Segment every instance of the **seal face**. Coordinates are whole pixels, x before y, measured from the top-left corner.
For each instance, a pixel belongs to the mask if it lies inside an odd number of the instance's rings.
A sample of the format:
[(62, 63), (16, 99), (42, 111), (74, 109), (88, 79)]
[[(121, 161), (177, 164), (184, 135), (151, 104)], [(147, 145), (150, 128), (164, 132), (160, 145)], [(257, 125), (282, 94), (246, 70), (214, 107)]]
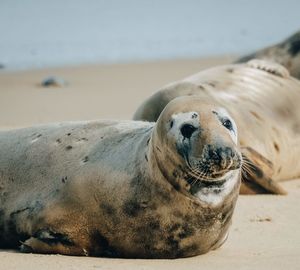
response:
[(4, 132), (0, 132), (0, 180), (1, 186), (0, 203), (0, 236), (2, 247), (16, 248), (22, 241), (21, 250), (25, 252), (52, 253), (116, 257), (145, 258), (175, 258), (192, 256), (202, 254), (221, 245), (226, 239), (237, 197), (240, 183), (241, 154), (237, 142), (237, 134), (235, 122), (224, 109), (206, 103), (201, 99), (193, 97), (181, 97), (170, 102), (161, 114), (156, 124), (135, 121), (115, 122), (92, 122), (64, 123)]
[[(229, 114), (224, 108), (214, 107), (202, 102), (201, 109), (184, 112), (176, 113), (172, 114), (166, 122), (166, 126), (161, 128), (161, 130), (165, 129), (166, 135), (161, 135), (161, 141), (165, 141), (165, 148), (171, 148), (170, 152), (178, 154), (181, 158), (178, 167), (185, 163), (186, 176), (185, 177), (190, 186), (190, 192), (204, 202), (212, 204), (221, 202), (223, 197), (228, 194), (236, 183), (236, 170), (241, 167), (241, 156), (238, 149), (237, 130), (236, 124)], [(180, 100), (181, 106), (184, 100), (189, 100), (190, 98)], [(172, 159), (171, 156), (166, 159)], [(175, 102), (176, 106), (180, 107)]]

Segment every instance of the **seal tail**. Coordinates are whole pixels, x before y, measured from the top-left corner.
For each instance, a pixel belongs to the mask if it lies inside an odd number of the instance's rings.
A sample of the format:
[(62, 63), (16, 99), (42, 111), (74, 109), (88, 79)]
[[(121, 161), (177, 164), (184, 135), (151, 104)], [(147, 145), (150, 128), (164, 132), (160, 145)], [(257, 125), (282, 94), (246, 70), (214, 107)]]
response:
[(235, 61), (235, 63), (243, 63), (247, 62), (252, 59), (259, 59), (272, 61), (280, 64), (284, 66), (289, 72), (293, 77), (300, 79), (300, 30), (283, 41), (279, 43), (257, 51), (248, 55), (242, 57)]

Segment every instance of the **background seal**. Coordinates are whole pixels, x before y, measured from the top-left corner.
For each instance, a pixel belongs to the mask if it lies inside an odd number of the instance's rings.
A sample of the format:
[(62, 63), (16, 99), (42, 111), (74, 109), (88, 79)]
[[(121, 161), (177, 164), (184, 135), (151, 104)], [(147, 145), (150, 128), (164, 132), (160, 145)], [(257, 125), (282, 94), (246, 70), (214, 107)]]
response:
[(277, 182), (280, 181), (300, 177), (300, 166), (298, 160), (300, 153), (300, 141), (299, 137), (300, 129), (300, 81), (290, 76), (286, 68), (276, 63), (263, 60), (252, 60), (245, 64), (235, 64), (215, 67), (203, 71), (177, 82), (168, 85), (152, 95), (139, 107), (134, 116), (135, 120), (155, 121), (166, 104), (176, 97), (183, 96), (197, 96), (204, 99), (210, 99), (212, 103), (217, 103), (228, 110), (235, 120), (239, 131), (239, 138), (245, 162), (243, 178), (242, 193), (266, 193), (286, 194)]

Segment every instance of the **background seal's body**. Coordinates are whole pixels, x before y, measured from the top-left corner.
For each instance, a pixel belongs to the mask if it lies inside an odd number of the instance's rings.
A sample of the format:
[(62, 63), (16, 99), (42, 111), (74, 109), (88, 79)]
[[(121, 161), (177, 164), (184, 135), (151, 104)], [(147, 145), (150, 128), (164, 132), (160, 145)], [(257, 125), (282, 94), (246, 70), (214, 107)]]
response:
[(253, 60), (245, 64), (235, 64), (211, 68), (179, 81), (166, 86), (151, 96), (139, 107), (134, 116), (135, 120), (155, 121), (166, 104), (178, 96), (197, 96), (219, 104), (227, 109), (236, 121), (238, 128), (241, 147), (245, 149), (245, 158), (249, 160), (255, 168), (254, 177), (249, 177), (258, 184), (245, 193), (270, 192), (281, 194), (285, 193), (276, 182), (295, 178), (300, 176), (300, 166), (298, 159), (300, 152), (300, 81), (290, 76), (288, 71), (282, 66), (269, 61)]

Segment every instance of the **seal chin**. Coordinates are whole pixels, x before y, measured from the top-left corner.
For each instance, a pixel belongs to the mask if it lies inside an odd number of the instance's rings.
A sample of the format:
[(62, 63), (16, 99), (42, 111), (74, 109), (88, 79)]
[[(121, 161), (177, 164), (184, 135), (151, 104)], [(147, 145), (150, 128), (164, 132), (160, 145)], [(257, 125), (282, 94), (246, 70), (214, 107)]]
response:
[(198, 199), (200, 199), (202, 202), (214, 205), (221, 201), (224, 196), (229, 193), (238, 181), (239, 177), (239, 166), (235, 167), (231, 166), (226, 169), (216, 170), (210, 171), (207, 169), (192, 167), (187, 159), (188, 168), (189, 172), (187, 174), (186, 180), (190, 187), (189, 192)]
[(223, 178), (224, 179), (220, 179), (206, 180), (201, 179), (197, 180), (200, 182), (197, 184), (204, 186), (202, 187), (211, 188), (222, 188), (226, 182), (228, 180)]
[(235, 170), (230, 170), (225, 173), (222, 177), (209, 179), (192, 178), (187, 180), (190, 185), (190, 193), (202, 202), (206, 204), (214, 206), (222, 202), (223, 198), (229, 194), (235, 187), (239, 180), (239, 169)]

